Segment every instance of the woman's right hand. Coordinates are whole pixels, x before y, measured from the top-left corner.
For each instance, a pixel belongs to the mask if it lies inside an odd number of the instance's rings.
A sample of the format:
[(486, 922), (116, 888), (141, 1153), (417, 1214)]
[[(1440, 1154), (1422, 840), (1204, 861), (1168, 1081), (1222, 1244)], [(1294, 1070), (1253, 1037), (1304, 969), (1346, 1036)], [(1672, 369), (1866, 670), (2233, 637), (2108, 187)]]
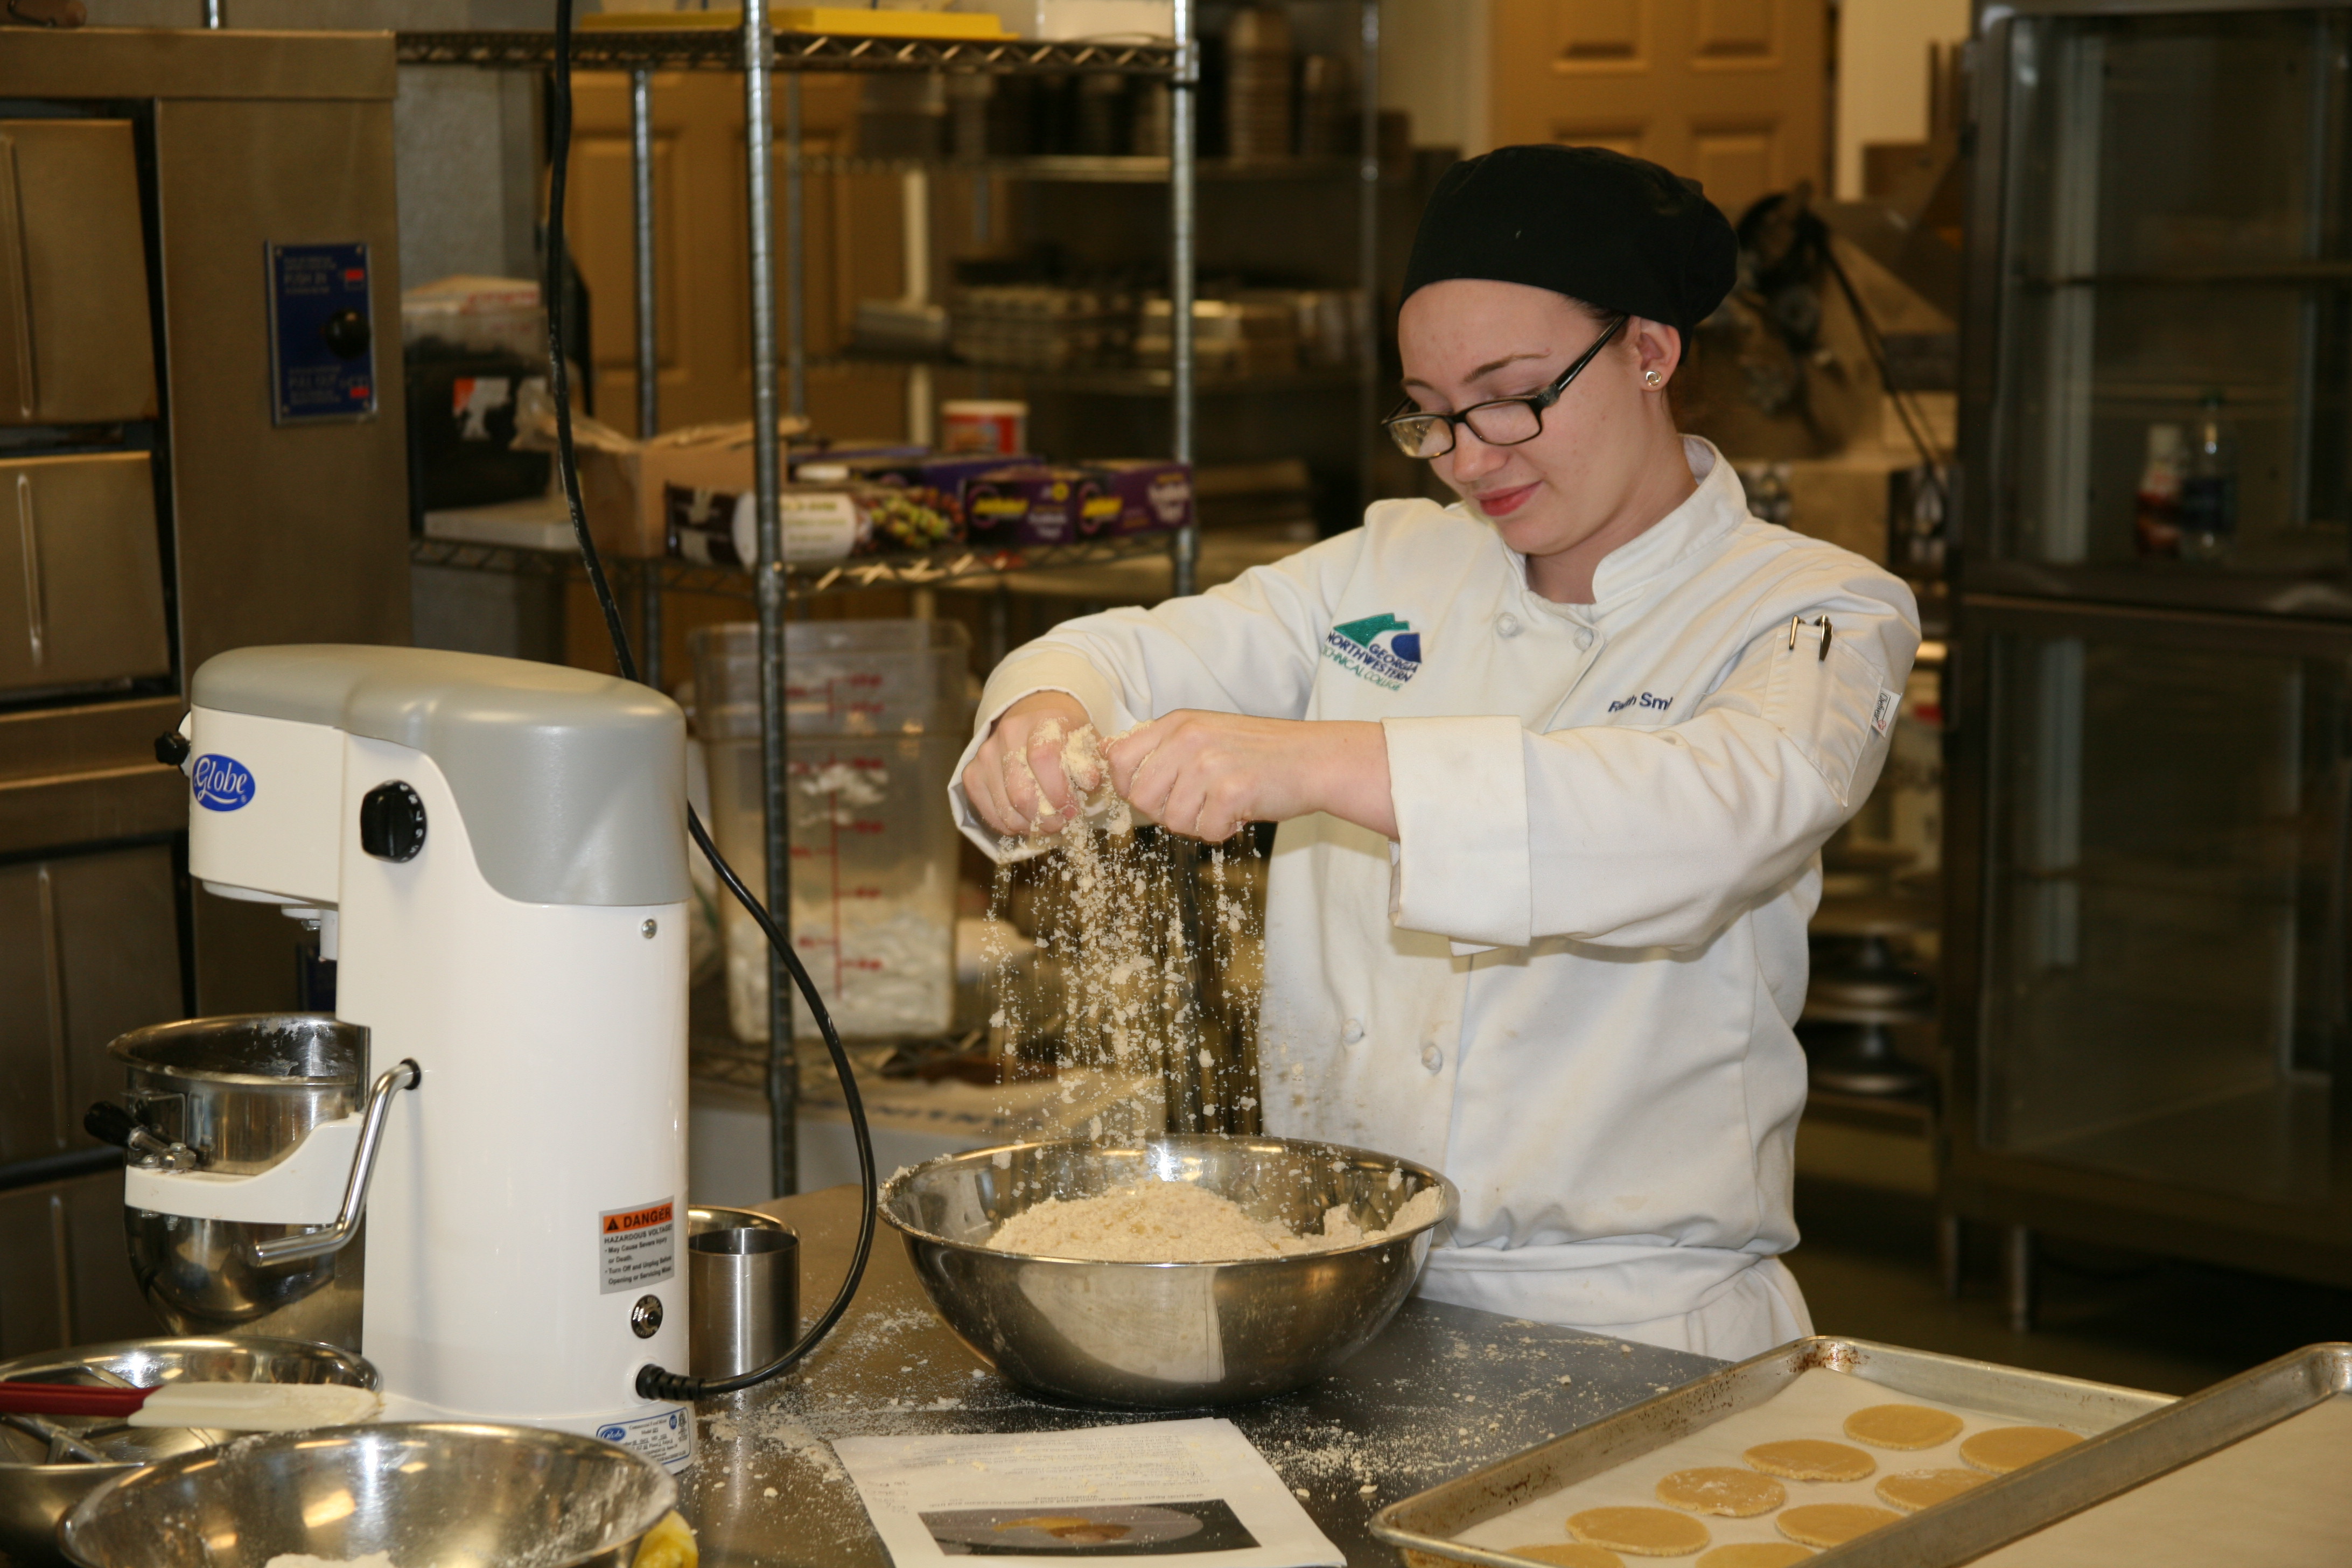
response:
[[(1062, 753), (1067, 737), (1090, 721), (1084, 706), (1065, 692), (1037, 691), (1014, 702), (1000, 715), (962, 776), (966, 795), (976, 814), (997, 833), (1011, 837), (1051, 834), (1084, 809), (1063, 769)], [(1102, 779), (1077, 781), (1088, 792), (1100, 788)]]

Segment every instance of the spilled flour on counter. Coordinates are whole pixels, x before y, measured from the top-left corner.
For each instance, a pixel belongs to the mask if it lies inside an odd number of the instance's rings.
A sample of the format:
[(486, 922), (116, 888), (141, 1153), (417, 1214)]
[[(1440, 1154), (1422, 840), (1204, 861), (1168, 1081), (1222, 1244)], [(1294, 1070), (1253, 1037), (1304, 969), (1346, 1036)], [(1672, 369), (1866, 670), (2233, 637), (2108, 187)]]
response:
[(1444, 1212), (1444, 1189), (1429, 1187), (1404, 1203), (1388, 1226), (1367, 1229), (1346, 1205), (1331, 1206), (1323, 1218), (1321, 1234), (1299, 1235), (1280, 1222), (1255, 1220), (1229, 1198), (1186, 1183), (1146, 1181), (1088, 1198), (1043, 1200), (1003, 1221), (984, 1245), (1004, 1253), (1116, 1262), (1213, 1262), (1308, 1255), (1391, 1238), (1434, 1223)]

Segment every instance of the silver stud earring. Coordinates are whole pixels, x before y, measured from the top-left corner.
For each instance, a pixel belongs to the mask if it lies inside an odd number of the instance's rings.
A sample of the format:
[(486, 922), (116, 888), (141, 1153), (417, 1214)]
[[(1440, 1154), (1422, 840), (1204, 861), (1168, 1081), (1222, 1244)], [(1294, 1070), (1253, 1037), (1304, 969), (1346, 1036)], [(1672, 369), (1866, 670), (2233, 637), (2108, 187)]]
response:
[(1652, 369), (1644, 371), (1643, 378), (1644, 384), (1651, 389), (1656, 389), (1664, 384), (1664, 378), (1658, 371)]

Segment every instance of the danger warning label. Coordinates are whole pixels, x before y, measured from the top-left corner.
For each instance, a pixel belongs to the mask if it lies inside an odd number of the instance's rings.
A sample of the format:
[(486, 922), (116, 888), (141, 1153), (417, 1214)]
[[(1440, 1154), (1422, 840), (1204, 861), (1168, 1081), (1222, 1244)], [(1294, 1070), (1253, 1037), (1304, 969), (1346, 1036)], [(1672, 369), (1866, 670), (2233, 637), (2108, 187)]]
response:
[(605, 1294), (637, 1289), (673, 1278), (676, 1271), (675, 1200), (665, 1200), (636, 1207), (605, 1212), (601, 1215), (601, 1293)]

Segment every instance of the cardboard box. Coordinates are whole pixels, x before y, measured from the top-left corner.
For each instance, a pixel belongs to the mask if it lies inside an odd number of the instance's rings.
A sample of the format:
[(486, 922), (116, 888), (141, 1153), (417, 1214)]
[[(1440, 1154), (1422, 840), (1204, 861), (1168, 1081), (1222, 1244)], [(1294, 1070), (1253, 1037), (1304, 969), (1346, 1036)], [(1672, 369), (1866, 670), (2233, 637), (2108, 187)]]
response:
[[(666, 493), (671, 488), (733, 495), (753, 486), (752, 427), (750, 422), (697, 426), (666, 433), (642, 442), (585, 418), (574, 420), (583, 507), (598, 550), (615, 556), (647, 558), (667, 553)], [(779, 432), (788, 438), (807, 428), (803, 419), (780, 419)]]
[(965, 480), (961, 501), (968, 541), (975, 544), (1062, 544), (1098, 538), (1183, 528), (1194, 515), (1191, 466), (1171, 460), (1112, 460), (1083, 465), (1023, 464), (996, 468)]
[(1172, 460), (1119, 459), (1091, 465), (1103, 475), (1108, 490), (1121, 501), (1117, 532), (1120, 534), (1175, 531), (1192, 523), (1194, 514), (1193, 471), (1189, 464)]
[(961, 10), (992, 13), (1008, 30), (1028, 39), (1062, 40), (1122, 35), (1146, 35), (1165, 39), (1173, 32), (1173, 8), (1171, 0), (962, 0)]
[(1106, 494), (1098, 475), (1084, 468), (1027, 464), (994, 468), (967, 480), (961, 493), (968, 541), (975, 545), (1064, 544), (1116, 531), (1121, 503), (1117, 496)]

